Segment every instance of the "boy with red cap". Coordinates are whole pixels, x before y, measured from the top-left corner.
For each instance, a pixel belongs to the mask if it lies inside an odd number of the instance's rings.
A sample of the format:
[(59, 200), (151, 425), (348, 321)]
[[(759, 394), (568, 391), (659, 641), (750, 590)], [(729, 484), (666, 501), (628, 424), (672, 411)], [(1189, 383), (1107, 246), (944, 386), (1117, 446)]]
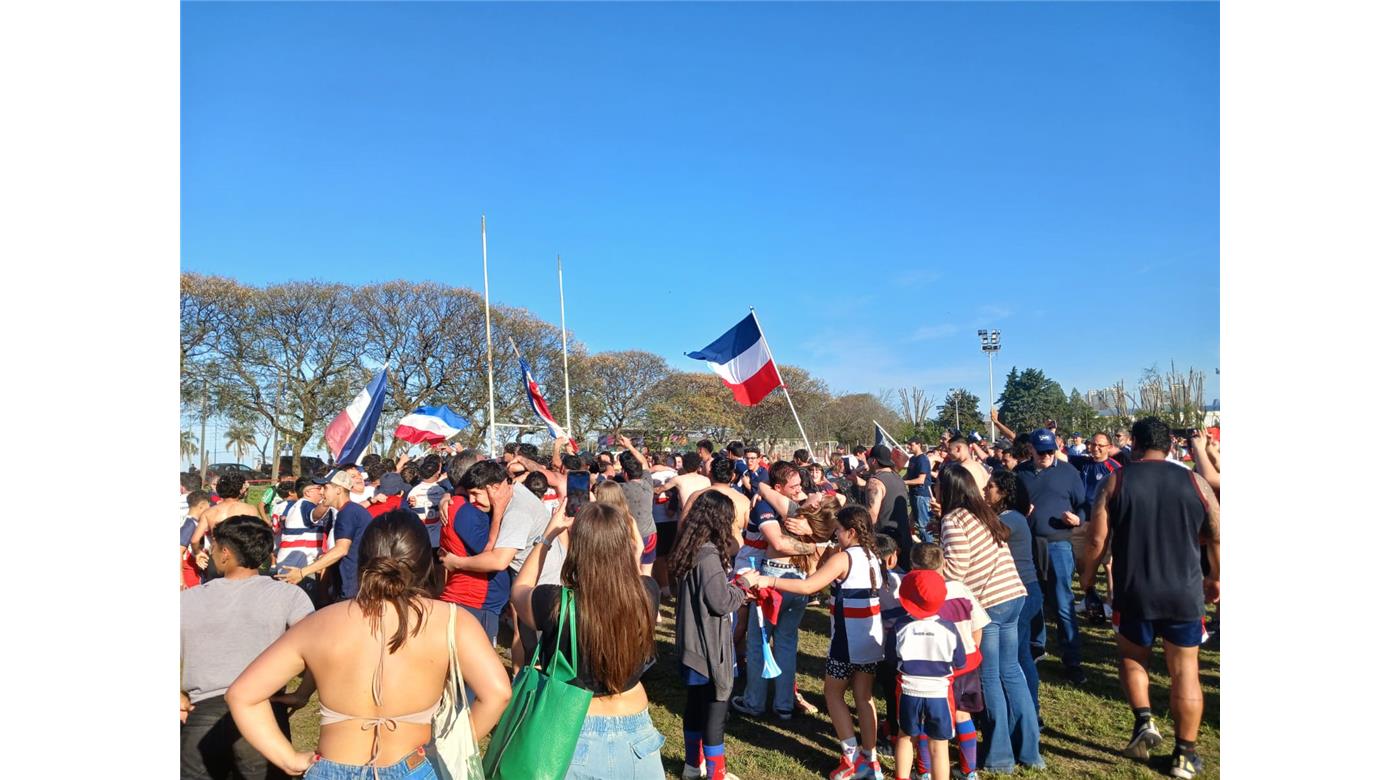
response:
[(902, 578), (899, 588), (899, 599), (907, 614), (896, 628), (899, 681), (899, 733), (895, 748), (896, 780), (910, 780), (913, 764), (914, 740), (927, 735), (930, 755), (924, 759), (935, 780), (948, 780), (950, 773), (948, 742), (953, 736), (953, 709), (950, 703), (953, 671), (966, 663), (966, 650), (955, 626), (937, 615), (947, 596), (947, 586), (941, 574), (931, 569), (914, 569)]

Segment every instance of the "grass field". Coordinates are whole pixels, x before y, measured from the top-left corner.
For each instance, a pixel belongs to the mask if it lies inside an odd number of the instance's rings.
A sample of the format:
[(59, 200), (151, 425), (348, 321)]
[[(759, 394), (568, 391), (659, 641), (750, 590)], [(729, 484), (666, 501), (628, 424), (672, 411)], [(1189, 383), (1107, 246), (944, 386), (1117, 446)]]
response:
[[(1049, 656), (1041, 662), (1042, 754), (1048, 766), (1044, 773), (1021, 769), (1017, 775), (1063, 778), (1150, 778), (1166, 776), (1173, 730), (1168, 707), (1168, 682), (1159, 649), (1153, 667), (1151, 695), (1154, 715), (1166, 741), (1146, 764), (1117, 755), (1131, 732), (1132, 716), (1117, 685), (1117, 653), (1109, 627), (1083, 627), (1084, 669), (1090, 679), (1084, 687), (1071, 686), (1059, 673), (1059, 664)], [(836, 765), (837, 741), (825, 714), (810, 718), (799, 715), (785, 723), (771, 717), (757, 721), (732, 712), (725, 734), (728, 768), (746, 780), (822, 778)], [(659, 660), (644, 680), (655, 725), (667, 739), (661, 754), (668, 777), (679, 777), (683, 763), (681, 724), (686, 692), (678, 680), (672, 608), (664, 604), (656, 636)], [(828, 613), (811, 603), (804, 618), (799, 644), (798, 686), (807, 700), (824, 709), (821, 680), (828, 642)], [(1214, 638), (1201, 654), (1201, 679), (1206, 701), (1198, 749), (1207, 766), (1201, 778), (1219, 778), (1219, 648)], [(300, 750), (314, 749), (317, 731), (315, 698), (311, 704), (293, 717), (294, 742)], [(887, 778), (893, 778), (893, 758), (883, 757)]]

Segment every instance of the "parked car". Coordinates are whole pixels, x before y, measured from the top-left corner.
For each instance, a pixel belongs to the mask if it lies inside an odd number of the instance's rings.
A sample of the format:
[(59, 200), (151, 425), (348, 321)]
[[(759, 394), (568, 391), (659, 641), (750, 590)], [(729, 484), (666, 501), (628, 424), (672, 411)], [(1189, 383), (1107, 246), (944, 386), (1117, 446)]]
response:
[[(300, 456), (301, 472), (302, 476), (322, 476), (328, 469), (330, 465), (318, 457), (310, 456)], [(279, 461), (279, 475), (288, 476), (293, 473), (293, 462), (291, 456), (280, 456)], [(264, 480), (272, 477), (270, 465), (265, 464), (261, 476)]]
[(247, 480), (252, 480), (257, 479), (261, 476), (255, 470), (248, 466), (238, 463), (216, 463), (208, 466), (207, 471), (211, 477), (219, 477), (228, 474), (237, 474), (242, 476)]

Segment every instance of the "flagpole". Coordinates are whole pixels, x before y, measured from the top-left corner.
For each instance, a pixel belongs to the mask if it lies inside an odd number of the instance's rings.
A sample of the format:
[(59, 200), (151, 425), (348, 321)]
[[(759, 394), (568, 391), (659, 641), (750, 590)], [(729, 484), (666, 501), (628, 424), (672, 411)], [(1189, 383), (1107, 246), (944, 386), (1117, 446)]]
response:
[(566, 429), (571, 438), (573, 434), (572, 426), (567, 344), (567, 333), (565, 323), (565, 314), (564, 293), (562, 271), (562, 260), (560, 256), (556, 255), (558, 275), (561, 311), (561, 336), (563, 347), (563, 366), (566, 402)]
[(895, 448), (902, 452), (907, 456), (909, 455), (908, 451), (889, 434), (887, 430), (875, 420), (872, 419), (872, 423), (895, 445)]
[(494, 409), (493, 351), (491, 332), (491, 321), (489, 299), (489, 273), (487, 265), (487, 250), (486, 219), (483, 212), (481, 220), (483, 260), (485, 314), (486, 332), (488, 378), (488, 405), (489, 425), (488, 458), (495, 458), (496, 427)]
[[(799, 418), (787, 387), (781, 376), (777, 361), (772, 355), (770, 345), (768, 354), (773, 360), (774, 369), (789, 405), (809, 454), (812, 449), (806, 433)], [(757, 317), (755, 308), (751, 306), (750, 310), (760, 334), (760, 338), (767, 344), (766, 337)]]

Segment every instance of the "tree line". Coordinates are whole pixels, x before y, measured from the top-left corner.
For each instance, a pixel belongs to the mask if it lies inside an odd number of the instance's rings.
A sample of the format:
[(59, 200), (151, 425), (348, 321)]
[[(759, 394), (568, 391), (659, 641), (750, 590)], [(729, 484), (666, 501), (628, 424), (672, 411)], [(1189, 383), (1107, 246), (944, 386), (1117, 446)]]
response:
[[(484, 299), (474, 290), (431, 282), (394, 281), (362, 286), (306, 281), (254, 286), (223, 277), (183, 272), (180, 287), (180, 386), (182, 407), (192, 414), (227, 418), (240, 443), (252, 449), (249, 430), (290, 450), (294, 469), (299, 470), (299, 455), (324, 452), (323, 431), (383, 365), (388, 367), (388, 389), (374, 449), (393, 457), (407, 445), (391, 437), (399, 418), (421, 405), (446, 405), (470, 423), (457, 438), (470, 446), (483, 446), (489, 431)], [(573, 432), (583, 448), (590, 434), (641, 435), (662, 445), (700, 436), (719, 441), (742, 439), (772, 448), (777, 442), (801, 438), (784, 398), (776, 392), (754, 407), (740, 407), (712, 372), (672, 370), (661, 356), (640, 350), (591, 353), (571, 332), (568, 341)], [(874, 419), (901, 441), (917, 434), (933, 439), (947, 428), (985, 428), (985, 407), (966, 389), (951, 390), (937, 409), (919, 388), (874, 393), (833, 393), (826, 383), (797, 365), (779, 365), (812, 442), (869, 443)], [(543, 390), (557, 420), (566, 422), (560, 328), (523, 309), (495, 304), (491, 309), (496, 421), (531, 425), (537, 422), (528, 404), (512, 340)], [(1060, 418), (1063, 431), (1079, 416), (1098, 415), (1077, 390), (1069, 397), (1040, 371), (1012, 369), (1002, 396), (1002, 419), (1018, 429), (1045, 417)], [(182, 455), (192, 447), (187, 432), (182, 431)], [(531, 431), (506, 428), (515, 439)]]

